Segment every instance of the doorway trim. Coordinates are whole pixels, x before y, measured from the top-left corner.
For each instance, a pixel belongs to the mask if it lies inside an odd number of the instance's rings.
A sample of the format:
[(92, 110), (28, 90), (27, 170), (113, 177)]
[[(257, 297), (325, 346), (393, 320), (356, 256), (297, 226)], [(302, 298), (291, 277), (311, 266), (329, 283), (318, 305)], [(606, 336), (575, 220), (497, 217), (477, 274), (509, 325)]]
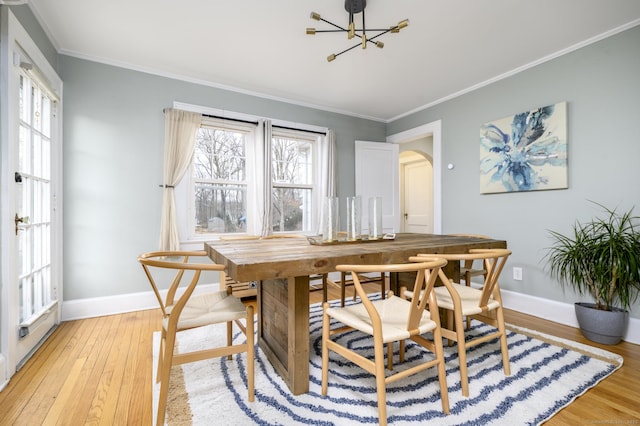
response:
[(442, 181), (441, 177), (442, 169), (442, 152), (441, 129), (441, 120), (437, 120), (408, 130), (387, 136), (386, 140), (389, 143), (401, 144), (410, 142), (420, 138), (431, 136), (433, 140), (433, 218), (434, 233), (438, 234), (442, 232)]

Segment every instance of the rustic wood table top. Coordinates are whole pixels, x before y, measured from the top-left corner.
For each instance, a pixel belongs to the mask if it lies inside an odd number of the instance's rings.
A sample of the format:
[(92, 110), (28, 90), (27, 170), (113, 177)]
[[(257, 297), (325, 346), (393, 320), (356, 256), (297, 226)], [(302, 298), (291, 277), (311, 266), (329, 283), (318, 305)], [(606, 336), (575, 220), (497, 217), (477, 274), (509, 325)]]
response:
[(343, 244), (313, 245), (305, 238), (277, 238), (257, 240), (212, 241), (205, 243), (205, 249), (213, 261), (226, 266), (228, 274), (235, 280), (244, 281), (291, 277), (332, 272), (338, 264), (375, 264), (404, 263), (411, 256), (421, 253), (447, 253), (462, 252), (472, 248), (506, 248), (506, 241), (474, 237), (446, 235), (401, 233), (393, 240), (362, 241), (357, 243), (349, 242)]

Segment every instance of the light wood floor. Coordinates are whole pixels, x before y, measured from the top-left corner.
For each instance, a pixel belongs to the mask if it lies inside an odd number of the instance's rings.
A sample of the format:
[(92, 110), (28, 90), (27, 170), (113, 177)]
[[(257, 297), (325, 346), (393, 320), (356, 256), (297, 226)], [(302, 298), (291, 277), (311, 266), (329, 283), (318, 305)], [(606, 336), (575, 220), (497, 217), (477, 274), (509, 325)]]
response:
[[(160, 329), (160, 314), (157, 309), (62, 323), (52, 335), (0, 393), (0, 425), (36, 425), (43, 424), (76, 425), (88, 424), (123, 425), (150, 425), (152, 420), (151, 405), (151, 350), (152, 332)], [(584, 339), (578, 330), (508, 310), (505, 317), (509, 323), (533, 329), (553, 335), (601, 347), (624, 356), (624, 366), (552, 418), (547, 425), (640, 424), (640, 346), (627, 343), (610, 346), (598, 345)], [(310, 303), (321, 301), (321, 292), (311, 292)], [(329, 299), (338, 299), (338, 290), (330, 287)]]

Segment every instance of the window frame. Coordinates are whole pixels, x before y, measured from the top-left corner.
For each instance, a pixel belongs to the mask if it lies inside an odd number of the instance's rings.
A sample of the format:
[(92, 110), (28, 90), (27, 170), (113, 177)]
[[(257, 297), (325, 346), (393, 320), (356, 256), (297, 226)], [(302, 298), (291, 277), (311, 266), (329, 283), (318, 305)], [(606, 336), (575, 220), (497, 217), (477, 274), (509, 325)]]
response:
[[(254, 124), (263, 118), (236, 113), (237, 117), (232, 113), (191, 106), (176, 102), (173, 107), (203, 114), (203, 125), (229, 129), (247, 132), (246, 140), (247, 190), (247, 217), (246, 232), (229, 234), (221, 233), (205, 233), (196, 234), (195, 229), (195, 184), (191, 165), (175, 189), (175, 198), (180, 241), (182, 248), (199, 247), (202, 242), (218, 239), (222, 235), (260, 235), (262, 231), (262, 211), (265, 183), (261, 183), (263, 166), (262, 161), (258, 153), (262, 151), (262, 147), (258, 146), (262, 140), (259, 124)], [(326, 129), (313, 126), (303, 126), (309, 129), (291, 129), (291, 123), (279, 122), (272, 125), (272, 138), (278, 136), (292, 137), (307, 140), (312, 144), (312, 173), (313, 185), (311, 197), (311, 216), (309, 220), (309, 231), (278, 232), (278, 234), (292, 233), (313, 235), (317, 233), (316, 225), (319, 219), (319, 211), (322, 201), (320, 178), (321, 152), (321, 139)], [(214, 115), (229, 119), (210, 117)]]
[[(311, 153), (312, 157), (311, 166), (312, 170), (311, 177), (311, 183), (305, 184), (276, 182), (273, 178), (271, 184), (272, 194), (274, 188), (307, 189), (311, 191), (310, 199), (311, 203), (309, 207), (309, 215), (306, 219), (309, 224), (308, 229), (304, 229), (304, 222), (303, 229), (299, 231), (284, 231), (274, 232), (274, 234), (299, 233), (304, 234), (315, 234), (313, 224), (318, 222), (318, 212), (320, 207), (319, 192), (319, 186), (320, 176), (319, 172), (320, 166), (320, 145), (319, 136), (308, 131), (274, 127), (272, 130), (272, 141), (277, 137), (307, 142), (311, 145)], [(276, 224), (272, 223), (272, 227)]]
[[(255, 148), (257, 143), (257, 128), (255, 124), (207, 117), (203, 117), (202, 127), (210, 127), (245, 133), (245, 172), (247, 220), (246, 227), (247, 233), (252, 233), (257, 229), (256, 216), (248, 213), (255, 211), (257, 206), (256, 164)], [(196, 180), (193, 175), (193, 160), (180, 182), (175, 189), (175, 196), (178, 224), (178, 228), (181, 244), (185, 244), (205, 241), (219, 237), (220, 233), (196, 233), (195, 206), (195, 190)]]

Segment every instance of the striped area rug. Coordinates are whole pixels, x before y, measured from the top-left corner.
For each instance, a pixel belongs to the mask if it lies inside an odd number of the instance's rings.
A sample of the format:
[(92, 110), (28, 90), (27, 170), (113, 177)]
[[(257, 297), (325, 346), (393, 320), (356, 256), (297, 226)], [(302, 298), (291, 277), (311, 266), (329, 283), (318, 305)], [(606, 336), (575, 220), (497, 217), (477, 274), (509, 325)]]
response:
[[(430, 422), (441, 425), (534, 425), (542, 423), (622, 365), (622, 357), (600, 349), (515, 327), (509, 327), (508, 341), (511, 364), (511, 376), (503, 375), (498, 341), (491, 341), (468, 350), (468, 363), (470, 395), (467, 399), (461, 393), (456, 347), (445, 347), (451, 414), (442, 414), (437, 377), (431, 370), (396, 382), (387, 387), (387, 411), (389, 425), (415, 425)], [(331, 352), (328, 396), (321, 396), (321, 305), (312, 305), (310, 325), (310, 393), (303, 395), (293, 396), (260, 350), (257, 348), (255, 402), (247, 403), (245, 355), (236, 356), (233, 360), (215, 359), (185, 365), (172, 370), (167, 425), (207, 425), (214, 424), (237, 425), (357, 425), (378, 423), (375, 383), (373, 376)], [(199, 349), (204, 341), (217, 341), (224, 345), (224, 326), (190, 331), (179, 340), (180, 349), (187, 350)], [(341, 337), (353, 347), (359, 347), (366, 356), (373, 357), (370, 338), (354, 331)], [(428, 355), (411, 343), (407, 345), (406, 366)], [(492, 328), (477, 322), (470, 332), (475, 335), (489, 333)], [(154, 367), (157, 360), (158, 336), (154, 335)], [(154, 417), (159, 388), (154, 382)], [(238, 332), (237, 339), (245, 337)], [(396, 365), (399, 370), (406, 365)]]

